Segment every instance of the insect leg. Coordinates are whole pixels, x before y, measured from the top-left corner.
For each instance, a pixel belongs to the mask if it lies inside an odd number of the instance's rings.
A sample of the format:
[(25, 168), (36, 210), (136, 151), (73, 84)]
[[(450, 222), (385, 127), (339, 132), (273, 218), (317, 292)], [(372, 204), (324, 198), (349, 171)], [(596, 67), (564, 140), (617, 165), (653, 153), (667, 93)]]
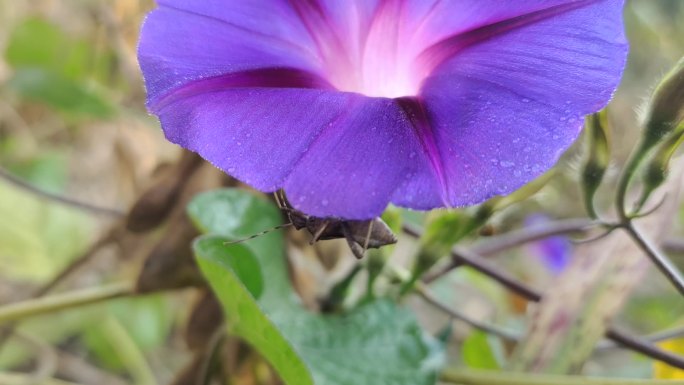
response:
[(364, 241), (363, 248), (363, 252), (365, 255), (365, 253), (368, 248), (374, 224), (374, 220), (371, 220), (369, 223), (367, 232), (366, 237)]
[(365, 251), (358, 243), (354, 238), (352, 233), (349, 228), (347, 223), (342, 223), (341, 227), (344, 236), (352, 252), (357, 259), (361, 259), (364, 257)]
[(285, 209), (285, 207), (279, 195), (280, 191), (281, 190), (276, 190), (273, 194), (274, 198), (279, 209)]
[(312, 234), (313, 237), (309, 243), (312, 245), (318, 241), (330, 223), (328, 220), (325, 220), (318, 229), (316, 229), (315, 233)]

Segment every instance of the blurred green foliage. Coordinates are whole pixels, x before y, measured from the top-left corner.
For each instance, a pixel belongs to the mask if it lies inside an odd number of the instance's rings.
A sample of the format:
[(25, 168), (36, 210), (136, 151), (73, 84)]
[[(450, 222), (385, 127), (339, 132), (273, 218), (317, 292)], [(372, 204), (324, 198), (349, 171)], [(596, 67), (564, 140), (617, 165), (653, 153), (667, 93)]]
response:
[[(70, 38), (59, 27), (41, 19), (28, 19), (16, 26), (10, 37), (5, 56), (8, 64), (17, 70), (6, 85), (26, 99), (46, 104), (72, 118), (85, 117), (104, 119), (112, 117), (115, 108), (96, 89), (95, 79), (104, 79), (109, 69), (106, 55), (95, 55), (93, 48), (87, 41)], [(92, 62), (93, 58), (97, 58), (97, 62)]]
[[(347, 385), (362, 383), (389, 384), (434, 384), (436, 366), (427, 364), (439, 350), (426, 336), (410, 314), (388, 301), (380, 301), (366, 304), (342, 316), (322, 316), (307, 312), (297, 304), (283, 264), (283, 237), (279, 234), (272, 234), (250, 241), (244, 245), (225, 245), (226, 241), (236, 240), (236, 232), (254, 233), (259, 229), (251, 224), (267, 221), (274, 225), (280, 222), (280, 215), (275, 206), (245, 191), (234, 189), (201, 194), (190, 207), (191, 216), (209, 236), (198, 240), (194, 246), (201, 268), (223, 304), (231, 331), (247, 340), (269, 360), (288, 385), (312, 384)], [(263, 281), (255, 277), (262, 271), (264, 275), (263, 296), (255, 296), (256, 282)], [(262, 268), (243, 269), (244, 264), (256, 261)], [(215, 218), (235, 218), (232, 225)]]
[[(151, 0), (11, 1), (0, 2), (0, 163), (4, 169), (45, 191), (86, 197), (95, 203), (124, 208), (135, 196), (116, 190), (125, 185), (138, 192), (145, 181), (132, 176), (148, 162), (150, 171), (174, 154), (161, 158), (152, 147), (162, 141), (156, 123), (145, 117), (143, 86), (134, 59), (137, 30)], [(232, 333), (253, 343), (289, 383), (351, 384), (378, 383), (432, 384), (435, 367), (443, 363), (442, 347), (426, 336), (452, 323), (441, 314), (407, 302), (419, 320), (406, 308), (375, 297), (393, 297), (393, 283), (386, 273), (392, 266), (412, 264), (412, 253), (422, 244), (405, 240), (368, 256), (367, 266), (373, 270), (372, 279), (363, 271), (353, 276), (351, 298), (335, 309), (347, 315), (321, 315), (305, 310), (292, 283), (294, 275), (285, 263), (283, 234), (273, 233), (241, 245), (225, 246), (224, 241), (244, 238), (283, 222), (275, 206), (247, 193), (221, 191), (197, 197), (187, 210), (202, 233), (211, 234), (194, 244), (206, 276), (220, 295)], [(30, 336), (59, 354), (77, 356), (85, 367), (137, 385), (169, 383), (190, 357), (178, 340), (191, 303), (186, 292), (115, 301), (28, 320), (19, 326), (20, 335)], [(107, 226), (102, 219), (40, 198), (0, 181), (0, 304), (20, 300), (83, 252)], [(628, 33), (633, 47), (625, 79), (611, 106), (611, 123), (619, 132), (612, 146), (618, 163), (625, 159), (640, 132), (636, 110), (660, 77), (684, 54), (684, 0), (630, 0), (626, 12)], [(477, 219), (477, 210), (462, 210), (427, 218), (423, 214), (391, 208), (383, 217), (396, 233), (404, 223), (428, 228), (429, 245), (438, 244), (441, 255), (456, 241), (469, 245), (488, 241), (476, 232), (486, 221), (496, 233), (524, 227), (524, 217), (539, 210), (560, 218), (578, 217), (582, 211), (576, 168), (579, 147), (569, 152), (554, 178), (537, 194)], [(476, 270), (461, 268), (430, 287), (442, 301), (486, 321), (523, 331), (528, 304)], [(654, 273), (629, 301), (616, 321), (641, 335), (681, 324), (684, 312), (681, 300)], [(444, 346), (450, 364), (487, 369), (500, 369), (510, 348), (487, 336), (455, 322)], [(527, 248), (507, 252), (497, 263), (515, 278), (537, 287), (553, 290), (555, 278)], [(586, 366), (586, 372), (606, 376), (652, 377), (651, 362), (635, 354), (596, 354)], [(79, 275), (72, 286), (93, 286), (105, 281), (134, 278), (140, 263), (122, 244), (115, 264), (106, 260)], [(31, 372), (38, 356), (35, 346), (15, 337), (0, 352), (0, 369)], [(127, 160), (121, 153), (142, 142), (151, 160)], [(596, 207), (608, 207), (601, 192), (615, 183), (615, 171), (608, 167), (603, 188), (597, 192)], [(116, 160), (102, 165), (98, 181), (84, 170), (107, 155)], [(102, 145), (87, 153), (82, 147), (94, 140)], [(375, 294), (358, 301), (358, 291), (370, 289)], [(324, 275), (331, 287), (340, 274)], [(662, 345), (676, 351), (682, 345)], [(331, 349), (334, 362), (324, 358)], [(683, 234), (677, 225), (672, 236)], [(661, 367), (656, 375), (669, 372)]]

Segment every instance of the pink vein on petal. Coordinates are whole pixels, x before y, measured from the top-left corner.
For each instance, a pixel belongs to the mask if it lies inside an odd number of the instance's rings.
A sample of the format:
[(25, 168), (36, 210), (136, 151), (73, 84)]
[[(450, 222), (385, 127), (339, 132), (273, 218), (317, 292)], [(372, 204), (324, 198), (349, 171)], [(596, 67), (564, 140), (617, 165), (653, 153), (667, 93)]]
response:
[(239, 72), (197, 80), (175, 89), (167, 94), (149, 102), (149, 109), (158, 111), (179, 100), (192, 97), (197, 95), (224, 91), (234, 88), (296, 88), (334, 90), (333, 86), (324, 79), (310, 72), (292, 68), (266, 68)]
[(421, 146), (431, 165), (436, 178), (440, 186), (440, 194), (445, 207), (450, 207), (449, 198), (449, 184), (447, 180), (445, 169), (441, 155), (435, 139), (433, 128), (424, 105), (421, 100), (415, 97), (403, 97), (395, 99), (399, 106), (404, 112), (408, 118), (416, 136), (419, 140)]
[(433, 44), (425, 49), (418, 57), (418, 61), (430, 68), (434, 69), (444, 62), (452, 57), (460, 51), (468, 47), (505, 33), (578, 9), (596, 2), (598, 0), (577, 0), (570, 3), (558, 5), (516, 17), (481, 26), (468, 31), (453, 35)]

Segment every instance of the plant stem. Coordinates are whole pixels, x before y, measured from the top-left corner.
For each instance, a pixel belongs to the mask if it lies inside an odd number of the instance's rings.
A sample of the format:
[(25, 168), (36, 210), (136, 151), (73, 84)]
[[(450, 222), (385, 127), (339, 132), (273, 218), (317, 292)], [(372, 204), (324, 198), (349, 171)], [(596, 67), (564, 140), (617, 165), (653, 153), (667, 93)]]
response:
[[(31, 375), (16, 373), (0, 373), (0, 384), (7, 385), (18, 385), (37, 384), (34, 379)], [(41, 379), (40, 385), (79, 385), (81, 384), (51, 378)]]
[(664, 255), (647, 239), (634, 226), (631, 220), (627, 220), (622, 227), (634, 241), (640, 249), (644, 252), (660, 271), (674, 286), (680, 294), (684, 295), (684, 277), (674, 264)]
[(628, 187), (636, 171), (641, 163), (644, 159), (647, 153), (648, 148), (643, 141), (629, 158), (624, 168), (616, 189), (616, 210), (621, 223), (626, 223), (630, 220), (625, 206)]
[[(587, 219), (578, 218), (557, 221), (538, 226), (522, 229), (498, 236), (490, 237), (485, 241), (472, 247), (472, 251), (481, 256), (491, 256), (507, 250), (516, 247), (553, 236), (587, 231), (589, 229), (601, 223)], [(423, 282), (430, 283), (463, 264), (453, 258), (449, 263), (443, 266), (439, 270), (429, 273), (423, 277)], [(410, 233), (413, 229), (405, 229), (405, 231)]]
[(136, 343), (131, 337), (127, 330), (122, 326), (120, 322), (113, 317), (108, 317), (104, 322), (104, 327), (110, 342), (132, 378), (135, 385), (153, 385), (157, 383), (154, 375), (146, 360), (145, 356)]
[[(684, 338), (684, 327), (679, 327), (665, 330), (657, 332), (641, 337), (642, 339), (651, 343), (656, 343), (673, 339)], [(597, 346), (598, 351), (604, 350), (619, 349), (624, 347), (612, 341), (605, 341)]]
[(489, 256), (532, 242), (542, 240), (549, 237), (573, 233), (580, 233), (585, 232), (593, 227), (601, 225), (600, 222), (582, 218), (572, 219), (560, 220), (529, 227), (497, 236), (487, 238), (484, 242), (475, 245), (471, 250), (482, 256)]
[(0, 178), (15, 186), (31, 193), (38, 197), (62, 204), (68, 206), (95, 214), (109, 216), (115, 218), (119, 218), (126, 214), (121, 211), (114, 209), (101, 207), (88, 203), (78, 201), (59, 195), (47, 192), (32, 185), (13, 175), (9, 172), (1, 168), (0, 169)]
[[(108, 232), (92, 245), (80, 256), (73, 261), (53, 278), (30, 295), (29, 299), (34, 299), (45, 295), (61, 284), (75, 272), (90, 261), (101, 249), (116, 240), (119, 233), (119, 227), (115, 225)], [(5, 344), (9, 338), (13, 334), (16, 327), (16, 322), (12, 322), (4, 325), (0, 330), (0, 353), (2, 353)]]
[(488, 324), (472, 318), (465, 314), (461, 313), (456, 310), (449, 307), (445, 304), (438, 300), (425, 284), (417, 282), (414, 287), (415, 292), (428, 303), (440, 310), (451, 317), (460, 321), (474, 328), (499, 337), (507, 341), (518, 342), (520, 336), (514, 332), (504, 329), (494, 325)]
[(0, 324), (11, 321), (40, 315), (77, 307), (83, 306), (133, 294), (133, 289), (131, 283), (118, 283), (105, 286), (69, 292), (57, 295), (29, 300), (0, 307)]
[[(450, 256), (458, 262), (469, 266), (483, 274), (498, 282), (517, 294), (531, 301), (539, 302), (543, 296), (538, 292), (504, 272), (498, 270), (496, 266), (490, 263), (476, 253), (458, 248), (453, 248)], [(659, 360), (677, 368), (684, 369), (684, 357), (661, 349), (647, 341), (619, 330), (613, 327), (607, 330), (606, 337), (614, 341), (627, 348), (640, 353), (656, 360)], [(404, 225), (404, 232), (409, 235), (418, 238), (421, 236), (421, 231), (410, 225)]]
[(463, 385), (658, 385), (662, 384), (673, 385), (684, 385), (684, 381), (656, 380), (623, 379), (570, 376), (541, 375), (526, 373), (496, 372), (489, 372), (469, 370), (455, 369), (445, 371), (441, 377), (441, 381)]

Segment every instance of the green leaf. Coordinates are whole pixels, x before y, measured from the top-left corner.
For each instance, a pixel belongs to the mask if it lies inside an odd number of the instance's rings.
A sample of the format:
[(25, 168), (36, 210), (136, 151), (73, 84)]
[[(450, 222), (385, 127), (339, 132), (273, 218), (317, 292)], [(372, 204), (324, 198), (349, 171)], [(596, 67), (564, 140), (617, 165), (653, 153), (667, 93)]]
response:
[(112, 370), (121, 371), (125, 369), (125, 361), (117, 354), (115, 336), (110, 335), (110, 328), (107, 321), (116, 321), (129, 334), (131, 339), (139, 349), (145, 352), (149, 352), (162, 346), (167, 341), (174, 322), (174, 309), (168, 298), (162, 295), (156, 295), (147, 297), (119, 299), (98, 306), (97, 316), (89, 322), (84, 324), (82, 336), (91, 355), (103, 365)]
[[(203, 193), (196, 196), (187, 207), (188, 215), (202, 233), (218, 235), (229, 241), (241, 240), (283, 223), (282, 215), (277, 207), (262, 197), (242, 190), (234, 189), (221, 189)], [(268, 283), (262, 289), (260, 300), (270, 306), (277, 307), (288, 307), (294, 305), (297, 301), (290, 283), (283, 251), (284, 244), (282, 231), (275, 231), (240, 244), (247, 246), (252, 250), (261, 274)], [(227, 248), (224, 244), (219, 248)]]
[[(63, 192), (68, 180), (67, 162), (68, 160), (66, 155), (57, 151), (44, 149), (38, 154), (36, 154), (28, 159), (21, 159), (18, 161), (7, 161), (5, 164), (6, 169), (16, 176), (20, 178), (42, 190), (59, 194)], [(18, 150), (12, 149), (13, 152), (21, 153), (21, 149)], [(7, 158), (11, 158), (17, 156), (13, 154)]]
[[(273, 204), (262, 198), (241, 190), (221, 190), (203, 194), (195, 199), (187, 209), (193, 220), (203, 232), (212, 234), (195, 241), (194, 249), (201, 269), (223, 305), (231, 332), (245, 339), (267, 359), (288, 385), (355, 385), (361, 383), (408, 385), (434, 385), (437, 366), (441, 363), (441, 346), (425, 336), (412, 314), (388, 301), (373, 301), (345, 315), (322, 315), (309, 313), (299, 303), (289, 281), (285, 261), (282, 233), (272, 233), (241, 244), (225, 245), (226, 240), (240, 239), (282, 223), (281, 214)], [(257, 300), (249, 291), (249, 275), (235, 267), (235, 261), (249, 254), (246, 250), (251, 250), (263, 273), (263, 295)]]
[(248, 192), (235, 189), (219, 189), (200, 194), (189, 204), (187, 209), (189, 214), (199, 229), (203, 232), (217, 234), (235, 240), (247, 237), (282, 223), (279, 209), (263, 198)]
[(497, 370), (501, 368), (498, 357), (497, 350), (495, 348), (495, 344), (499, 344), (499, 351), (501, 351), (500, 345), (500, 341), (491, 339), (487, 334), (481, 331), (474, 331), (464, 342), (462, 348), (462, 354), (464, 362), (468, 368)]
[(81, 83), (68, 78), (54, 71), (37, 68), (26, 68), (17, 70), (7, 85), (13, 89), (24, 98), (43, 103), (69, 115), (77, 117), (84, 116), (90, 116), (100, 118), (107, 118), (113, 116), (113, 107), (104, 100), (100, 95)]
[[(209, 241), (203, 241), (204, 238), (200, 238), (196, 242), (195, 250), (197, 254), (204, 255), (225, 255), (221, 262), (224, 263), (245, 287), (252, 296), (256, 299), (260, 297), (263, 291), (263, 281), (261, 272), (261, 268), (252, 250), (240, 244), (226, 244), (224, 238), (214, 238), (208, 237)], [(221, 242), (216, 241), (217, 239), (222, 240)]]
[(363, 306), (344, 316), (324, 316), (309, 313), (299, 306), (270, 310), (258, 302), (244, 285), (228, 260), (238, 256), (230, 254), (234, 248), (224, 247), (225, 238), (211, 236), (197, 240), (194, 247), (202, 270), (223, 304), (232, 332), (246, 340), (268, 359), (288, 385), (354, 385), (358, 383), (424, 385), (434, 384), (434, 365), (430, 365), (429, 359), (434, 356), (434, 345), (429, 342), (411, 314), (386, 301), (379, 301)]
[(290, 343), (280, 332), (275, 324), (261, 309), (257, 301), (250, 293), (247, 287), (240, 279), (232, 264), (227, 261), (236, 257), (229, 252), (235, 249), (224, 246), (225, 238), (211, 237), (201, 238), (195, 242), (194, 247), (202, 271), (211, 284), (214, 291), (219, 297), (227, 315), (231, 332), (242, 337), (263, 354), (280, 374), (288, 384), (313, 385), (313, 380), (307, 367)]
[(82, 212), (41, 199), (5, 182), (0, 182), (0, 244), (0, 276), (32, 282), (41, 282), (50, 278), (86, 248), (91, 238), (93, 226), (92, 218)]
[(448, 254), (452, 247), (456, 243), (465, 235), (463, 232), (463, 225), (467, 223), (470, 219), (463, 212), (454, 210), (455, 211), (446, 211), (430, 213), (428, 222), (423, 236), (421, 242), (425, 247), (433, 250), (432, 252), (440, 256)]
[[(43, 19), (33, 17), (24, 20), (16, 26), (9, 36), (5, 57), (8, 64), (17, 70), (28, 68), (37, 68), (54, 72), (71, 80), (82, 80), (89, 77), (106, 78), (111, 76), (111, 60), (110, 53), (106, 47), (98, 47), (97, 52), (92, 41), (71, 36), (63, 31), (60, 26)], [(91, 40), (93, 36), (88, 36)]]
[(39, 18), (30, 18), (17, 25), (9, 38), (5, 56), (8, 63), (15, 68), (28, 67), (33, 67), (48, 68), (61, 71), (71, 54), (69, 49), (71, 45), (68, 38), (59, 27)]

